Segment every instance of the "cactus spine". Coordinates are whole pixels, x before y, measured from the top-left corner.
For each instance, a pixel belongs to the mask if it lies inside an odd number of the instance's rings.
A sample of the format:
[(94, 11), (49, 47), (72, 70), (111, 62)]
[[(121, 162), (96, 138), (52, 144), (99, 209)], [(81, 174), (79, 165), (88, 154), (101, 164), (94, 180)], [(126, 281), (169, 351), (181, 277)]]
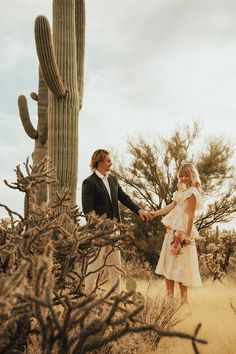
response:
[(79, 110), (82, 104), (83, 73), (84, 51), (84, 0), (53, 0), (53, 36), (51, 36), (50, 26), (46, 17), (42, 16), (37, 17), (35, 23), (35, 37), (38, 56), (44, 79), (49, 89), (48, 122), (48, 154), (51, 167), (56, 168), (56, 175), (59, 183), (58, 186), (50, 186), (49, 191), (49, 202), (55, 199), (55, 194), (58, 189), (60, 191), (65, 185), (69, 188), (71, 195), (72, 203), (76, 203), (77, 174), (78, 168), (78, 120)]

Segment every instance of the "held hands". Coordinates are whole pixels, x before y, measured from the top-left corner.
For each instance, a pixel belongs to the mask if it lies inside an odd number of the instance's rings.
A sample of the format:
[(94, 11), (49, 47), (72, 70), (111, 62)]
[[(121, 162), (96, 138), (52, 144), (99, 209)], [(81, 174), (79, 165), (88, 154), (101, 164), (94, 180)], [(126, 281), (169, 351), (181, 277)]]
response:
[(149, 220), (148, 216), (149, 212), (145, 210), (141, 209), (138, 211), (138, 213), (139, 215), (142, 220), (145, 221)]
[(148, 212), (148, 220), (153, 220), (157, 215), (155, 211), (152, 211)]
[(156, 217), (156, 212), (154, 211), (150, 212), (142, 209), (140, 209), (138, 213), (140, 217), (143, 221), (146, 221), (151, 220)]

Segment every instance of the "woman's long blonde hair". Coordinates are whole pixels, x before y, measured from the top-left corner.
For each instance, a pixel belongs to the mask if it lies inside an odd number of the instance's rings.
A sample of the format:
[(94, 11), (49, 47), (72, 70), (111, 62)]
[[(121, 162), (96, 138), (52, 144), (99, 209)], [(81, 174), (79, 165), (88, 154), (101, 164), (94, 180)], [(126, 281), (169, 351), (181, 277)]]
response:
[(190, 179), (190, 185), (196, 187), (200, 190), (201, 188), (201, 182), (198, 171), (197, 170), (195, 166), (191, 163), (184, 163), (180, 168), (177, 175), (178, 179), (178, 189), (180, 186), (180, 177), (182, 173), (186, 172)]

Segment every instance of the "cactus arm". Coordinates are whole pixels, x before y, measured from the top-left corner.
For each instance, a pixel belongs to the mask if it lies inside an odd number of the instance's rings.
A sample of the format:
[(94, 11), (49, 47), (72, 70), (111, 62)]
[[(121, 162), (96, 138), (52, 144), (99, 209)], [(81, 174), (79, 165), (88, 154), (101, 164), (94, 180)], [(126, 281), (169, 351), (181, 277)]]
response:
[(60, 75), (59, 71), (55, 57), (50, 28), (49, 22), (45, 16), (38, 16), (35, 21), (35, 39), (37, 52), (42, 72), (45, 82), (47, 83), (48, 87), (56, 97), (64, 97), (66, 94), (66, 90)]
[(37, 128), (39, 135), (39, 142), (43, 145), (46, 143), (47, 139), (47, 130), (48, 110), (48, 88), (46, 83), (43, 78), (40, 66), (39, 69), (39, 79), (38, 100), (38, 124)]
[(26, 97), (24, 95), (20, 95), (18, 98), (18, 102), (19, 112), (21, 120), (23, 126), (25, 131), (29, 137), (33, 139), (37, 139), (38, 135), (38, 134), (37, 130), (35, 130), (31, 122), (28, 109)]
[(38, 97), (37, 93), (33, 92), (32, 91), (30, 95), (31, 97), (34, 101), (38, 101)]
[(78, 81), (79, 99), (79, 107), (81, 110), (83, 102), (84, 70), (84, 63), (85, 41), (85, 1), (83, 0), (76, 0), (75, 3), (75, 15), (76, 37), (76, 41), (77, 63), (77, 77)]

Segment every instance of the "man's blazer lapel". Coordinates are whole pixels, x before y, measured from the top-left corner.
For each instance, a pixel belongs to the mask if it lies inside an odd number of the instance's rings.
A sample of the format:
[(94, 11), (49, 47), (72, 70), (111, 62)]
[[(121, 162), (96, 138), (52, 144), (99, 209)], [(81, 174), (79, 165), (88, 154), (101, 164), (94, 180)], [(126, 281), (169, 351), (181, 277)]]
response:
[(109, 174), (108, 178), (108, 182), (110, 187), (111, 194), (112, 204), (115, 204), (117, 198), (116, 197), (116, 186), (114, 182), (114, 180)]
[(101, 178), (97, 176), (97, 175), (94, 171), (94, 176), (95, 176), (98, 183), (99, 183), (103, 190), (106, 194), (110, 202), (111, 202), (111, 199), (107, 189)]

